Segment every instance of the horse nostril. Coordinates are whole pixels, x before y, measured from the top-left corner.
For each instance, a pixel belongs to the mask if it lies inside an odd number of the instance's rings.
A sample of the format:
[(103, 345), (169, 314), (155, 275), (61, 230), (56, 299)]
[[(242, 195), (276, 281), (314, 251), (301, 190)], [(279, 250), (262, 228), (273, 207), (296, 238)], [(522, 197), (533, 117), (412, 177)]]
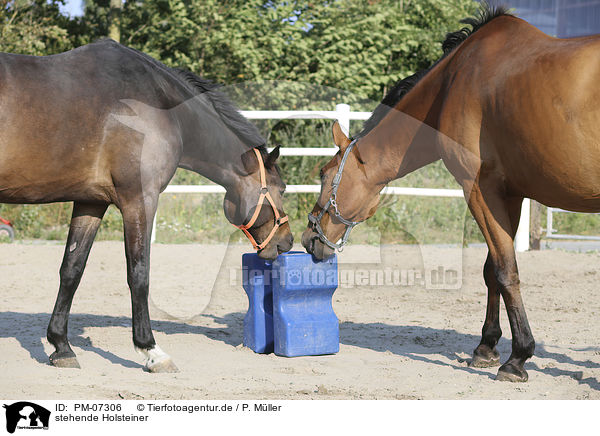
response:
[(306, 248), (308, 253), (312, 254), (313, 253), (314, 253), (316, 237), (312, 237), (309, 241), (308, 245)]

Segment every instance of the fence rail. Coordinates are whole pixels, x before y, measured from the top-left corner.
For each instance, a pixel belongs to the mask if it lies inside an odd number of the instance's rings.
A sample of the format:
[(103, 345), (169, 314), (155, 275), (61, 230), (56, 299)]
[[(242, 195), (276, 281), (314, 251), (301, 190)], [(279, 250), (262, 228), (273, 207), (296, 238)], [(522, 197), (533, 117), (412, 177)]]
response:
[(559, 239), (582, 240), (600, 240), (600, 236), (578, 235), (562, 234), (554, 233), (558, 231), (553, 228), (553, 213), (578, 213), (576, 212), (569, 211), (558, 208), (547, 207), (547, 219), (546, 234), (546, 238), (553, 239)]
[[(349, 135), (350, 120), (367, 120), (372, 112), (351, 112), (348, 104), (338, 104), (335, 111), (241, 111), (242, 115), (249, 119), (332, 119), (337, 120), (345, 134)], [(463, 197), (463, 191), (459, 189), (437, 189), (402, 187), (387, 187), (382, 190), (383, 195), (404, 195), (430, 197)], [(530, 205), (529, 198), (523, 202), (520, 224), (515, 239), (515, 247), (517, 251), (526, 251), (529, 247), (529, 227)], [(280, 156), (333, 156), (338, 151), (334, 146), (305, 148), (297, 147), (289, 147), (281, 148)], [(225, 189), (218, 185), (169, 185), (163, 193), (205, 194), (212, 193), (225, 193)], [(285, 193), (320, 193), (320, 185), (288, 185)], [(152, 242), (155, 242), (156, 226), (156, 216), (155, 216), (152, 233)]]
[[(402, 187), (385, 187), (380, 194), (389, 195), (403, 195), (412, 196), (435, 197), (443, 197), (464, 198), (463, 191), (459, 189), (434, 189), (424, 188)], [(221, 185), (169, 185), (163, 193), (180, 193), (195, 194), (225, 193), (225, 190)], [(320, 185), (286, 185), (286, 193), (320, 193)]]

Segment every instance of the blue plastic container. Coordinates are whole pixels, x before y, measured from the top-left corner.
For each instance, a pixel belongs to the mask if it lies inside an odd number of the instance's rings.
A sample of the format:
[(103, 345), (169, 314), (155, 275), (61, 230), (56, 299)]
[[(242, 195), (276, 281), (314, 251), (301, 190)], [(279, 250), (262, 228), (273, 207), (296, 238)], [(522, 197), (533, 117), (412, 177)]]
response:
[(243, 344), (258, 353), (269, 353), (274, 351), (278, 355), (289, 357), (312, 355), (333, 354), (339, 352), (339, 322), (332, 308), (332, 296), (338, 285), (337, 258), (334, 256), (324, 261), (315, 261), (311, 255), (303, 252), (289, 252), (279, 256), (273, 263), (261, 259), (254, 253), (244, 254), (242, 258), (243, 272), (243, 286), (249, 300), (249, 308), (244, 320)]
[(279, 256), (272, 264), (273, 321), (274, 325), (274, 348), (275, 354), (288, 357), (312, 355), (333, 354), (339, 352), (339, 322), (332, 308), (332, 297), (338, 285), (337, 259), (335, 255), (324, 261), (317, 261), (309, 254), (301, 252), (290, 252)]
[(244, 325), (243, 344), (257, 353), (270, 353), (274, 351), (273, 321), (273, 310), (272, 289), (270, 275), (272, 264), (260, 258), (254, 253), (247, 253), (242, 256), (243, 276), (243, 287), (249, 299), (249, 308), (244, 320)]

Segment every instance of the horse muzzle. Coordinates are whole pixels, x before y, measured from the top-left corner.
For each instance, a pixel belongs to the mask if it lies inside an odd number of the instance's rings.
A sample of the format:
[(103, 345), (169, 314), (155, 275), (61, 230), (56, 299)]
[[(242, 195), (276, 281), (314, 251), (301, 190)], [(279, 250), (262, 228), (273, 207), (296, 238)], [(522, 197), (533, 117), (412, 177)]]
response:
[(257, 251), (257, 255), (261, 258), (267, 260), (273, 260), (280, 254), (290, 251), (293, 246), (293, 237), (288, 224), (279, 228), (275, 235), (265, 247)]
[(333, 255), (335, 251), (330, 247), (322, 242), (317, 232), (316, 233), (310, 225), (303, 233), (302, 238), (302, 244), (308, 253), (313, 255), (316, 259), (321, 260), (328, 258)]

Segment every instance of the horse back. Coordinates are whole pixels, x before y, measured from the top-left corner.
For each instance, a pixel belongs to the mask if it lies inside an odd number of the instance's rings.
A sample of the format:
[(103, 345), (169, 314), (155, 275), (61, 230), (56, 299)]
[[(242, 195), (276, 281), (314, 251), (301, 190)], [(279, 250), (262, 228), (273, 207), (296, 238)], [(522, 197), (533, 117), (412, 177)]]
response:
[(29, 203), (77, 200), (114, 202), (115, 196), (113, 179), (115, 174), (125, 172), (117, 166), (128, 166), (130, 172), (133, 164), (141, 159), (144, 135), (118, 121), (119, 117), (136, 115), (124, 101), (137, 101), (154, 108), (167, 108), (178, 103), (169, 99), (177, 95), (176, 82), (169, 80), (168, 74), (127, 48), (111, 41), (106, 41), (85, 46), (62, 54), (44, 57), (0, 54), (0, 128), (3, 133), (0, 137), (0, 202)]
[[(582, 211), (600, 210), (600, 126), (600, 36), (563, 39), (549, 37), (524, 21), (514, 17), (499, 17), (485, 26), (461, 45), (445, 67), (445, 75), (453, 78), (447, 90), (446, 102), (441, 117), (451, 137), (477, 139), (461, 144), (480, 160), (482, 168), (504, 182), (508, 192), (537, 199), (543, 203)], [(456, 116), (460, 112), (470, 119), (456, 124)], [(464, 132), (470, 126), (480, 126), (470, 135)]]

